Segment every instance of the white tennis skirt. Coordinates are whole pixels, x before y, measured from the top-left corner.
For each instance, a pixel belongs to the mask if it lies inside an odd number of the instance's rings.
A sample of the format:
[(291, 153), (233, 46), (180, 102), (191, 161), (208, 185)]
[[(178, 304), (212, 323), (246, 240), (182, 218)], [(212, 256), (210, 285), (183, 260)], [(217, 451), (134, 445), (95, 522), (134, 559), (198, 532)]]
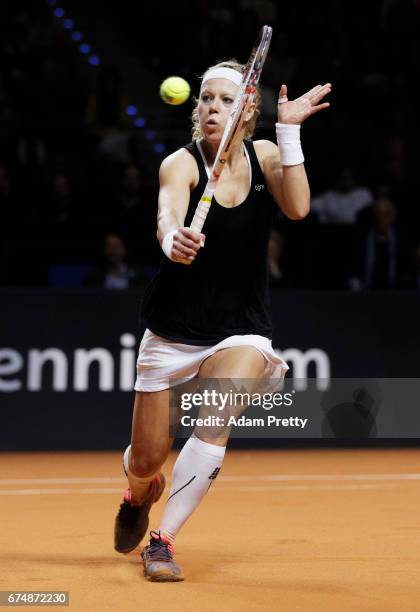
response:
[(134, 389), (138, 391), (152, 392), (166, 389), (189, 380), (197, 376), (200, 366), (205, 359), (220, 350), (230, 347), (251, 346), (258, 350), (265, 357), (265, 369), (264, 378), (271, 378), (282, 379), (289, 368), (286, 362), (276, 354), (269, 339), (259, 335), (237, 335), (231, 336), (212, 346), (202, 346), (188, 345), (174, 342), (156, 335), (147, 329), (140, 345), (137, 363), (137, 377)]

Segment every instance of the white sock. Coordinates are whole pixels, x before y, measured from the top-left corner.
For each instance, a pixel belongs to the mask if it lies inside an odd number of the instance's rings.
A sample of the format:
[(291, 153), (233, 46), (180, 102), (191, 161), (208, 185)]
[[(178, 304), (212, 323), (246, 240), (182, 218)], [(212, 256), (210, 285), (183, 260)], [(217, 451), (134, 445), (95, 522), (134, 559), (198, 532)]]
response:
[(188, 440), (179, 454), (173, 469), (172, 484), (164, 511), (159, 530), (173, 542), (177, 534), (190, 515), (198, 506), (218, 474), (227, 448), (204, 442), (196, 437), (192, 436)]
[(131, 445), (129, 445), (124, 453), (123, 462), (125, 473), (126, 473), (131, 493), (131, 499), (137, 503), (141, 503), (147, 496), (149, 489), (151, 481), (155, 478), (156, 474), (149, 476), (144, 478), (135, 476), (129, 469), (129, 464), (131, 449)]

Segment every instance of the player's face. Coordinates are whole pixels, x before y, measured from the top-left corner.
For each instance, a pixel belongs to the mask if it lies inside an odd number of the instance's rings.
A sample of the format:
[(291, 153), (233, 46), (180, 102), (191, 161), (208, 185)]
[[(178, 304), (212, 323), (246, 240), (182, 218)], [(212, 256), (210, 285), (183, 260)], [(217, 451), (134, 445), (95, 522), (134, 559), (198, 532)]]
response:
[(200, 92), (198, 107), (198, 113), (200, 124), (202, 134), (206, 140), (215, 141), (221, 140), (225, 126), (232, 111), (233, 103), (239, 88), (237, 85), (229, 80), (221, 78), (222, 79), (209, 79), (204, 85)]

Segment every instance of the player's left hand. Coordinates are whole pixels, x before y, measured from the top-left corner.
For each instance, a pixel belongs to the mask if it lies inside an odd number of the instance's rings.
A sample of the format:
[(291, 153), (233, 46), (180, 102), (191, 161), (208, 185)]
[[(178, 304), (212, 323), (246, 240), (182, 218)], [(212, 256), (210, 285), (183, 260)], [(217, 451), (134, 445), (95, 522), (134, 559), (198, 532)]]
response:
[(328, 83), (323, 85), (317, 85), (297, 99), (289, 101), (287, 95), (287, 86), (283, 83), (279, 92), (278, 107), (278, 123), (300, 124), (310, 116), (330, 106), (329, 102), (320, 103), (323, 98), (331, 91), (332, 85)]

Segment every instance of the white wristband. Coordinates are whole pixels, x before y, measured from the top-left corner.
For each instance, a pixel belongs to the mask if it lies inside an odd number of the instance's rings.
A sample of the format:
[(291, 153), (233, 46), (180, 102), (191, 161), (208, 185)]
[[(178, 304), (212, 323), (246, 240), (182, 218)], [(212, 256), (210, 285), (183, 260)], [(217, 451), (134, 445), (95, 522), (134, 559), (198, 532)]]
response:
[(304, 162), (304, 158), (301, 146), (300, 137), (300, 125), (292, 124), (276, 123), (276, 131), (277, 141), (280, 152), (280, 156), (281, 164), (285, 166), (291, 166), (298, 165)]
[(172, 260), (172, 258), (171, 253), (172, 255), (173, 238), (177, 231), (177, 229), (176, 229), (169, 232), (164, 236), (161, 247), (163, 251), (168, 258)]

